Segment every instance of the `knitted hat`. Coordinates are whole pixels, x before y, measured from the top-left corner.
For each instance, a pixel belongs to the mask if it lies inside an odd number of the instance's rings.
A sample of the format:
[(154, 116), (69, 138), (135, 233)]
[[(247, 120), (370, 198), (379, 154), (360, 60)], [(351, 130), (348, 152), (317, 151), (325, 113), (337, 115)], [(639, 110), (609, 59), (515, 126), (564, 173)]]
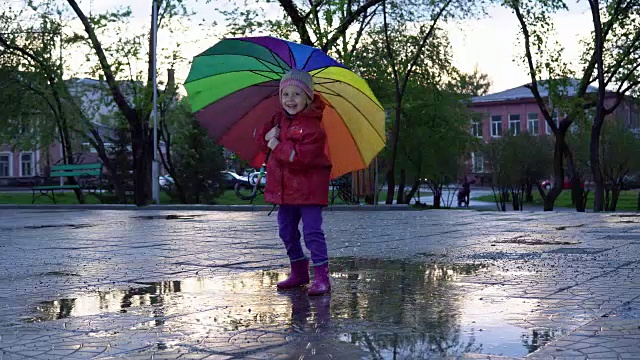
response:
[(289, 85), (294, 85), (300, 87), (308, 96), (312, 101), (314, 97), (313, 86), (313, 82), (312, 78), (310, 74), (304, 71), (296, 69), (292, 69), (283, 76), (280, 82), (279, 89), (280, 94), (283, 88)]

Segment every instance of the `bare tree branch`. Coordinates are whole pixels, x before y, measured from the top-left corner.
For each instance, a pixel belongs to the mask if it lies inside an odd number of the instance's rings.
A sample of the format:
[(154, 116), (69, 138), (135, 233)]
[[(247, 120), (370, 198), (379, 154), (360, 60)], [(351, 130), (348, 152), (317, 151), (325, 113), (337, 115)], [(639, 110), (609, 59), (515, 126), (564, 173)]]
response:
[(354, 53), (364, 32), (365, 28), (367, 28), (375, 16), (377, 12), (381, 5), (377, 5), (370, 14), (364, 13), (361, 19), (360, 26), (359, 26), (355, 36), (354, 41), (350, 50), (350, 53)]
[(635, 49), (640, 42), (640, 31), (637, 31), (631, 41), (618, 58), (615, 63), (612, 67), (610, 71), (609, 77), (605, 80), (605, 86), (610, 84), (610, 83), (617, 74), (620, 69), (622, 65), (628, 58)]
[(412, 73), (422, 54), (422, 52), (428, 41), (431, 38), (434, 31), (437, 23), (439, 19), (450, 4), (452, 0), (447, 0), (441, 8), (433, 19), (428, 31), (423, 37), (406, 72), (403, 81), (402, 85), (401, 94), (405, 94), (404, 93), (408, 84), (408, 81)]
[(605, 116), (610, 114), (614, 112), (616, 108), (620, 105), (622, 101), (625, 97), (627, 92), (633, 88), (637, 86), (640, 86), (640, 81), (630, 83), (626, 88), (623, 89), (619, 88), (616, 95), (616, 99), (615, 103), (610, 106), (612, 107), (607, 108), (606, 106), (604, 109)]
[(315, 46), (311, 38), (305, 22), (306, 18), (301, 15), (300, 12), (293, 2), (293, 0), (279, 0), (280, 4), (289, 17), (292, 23), (296, 29), (301, 39), (301, 43), (310, 46)]
[(98, 40), (92, 27), (87, 17), (79, 7), (75, 0), (67, 0), (82, 23), (94, 49), (95, 49), (97, 55), (106, 80), (115, 102), (118, 107), (126, 118), (136, 118), (135, 109), (129, 104), (118, 85), (116, 81), (110, 65), (106, 57), (101, 44)]
[(514, 4), (512, 7), (520, 23), (525, 42), (525, 54), (529, 69), (531, 80), (531, 84), (526, 86), (530, 89), (547, 123), (554, 134), (558, 134), (558, 128), (552, 118), (547, 107), (542, 98), (538, 90), (537, 75), (530, 48), (530, 32), (518, 5)]
[[(332, 35), (327, 41), (321, 48), (325, 52), (326, 52), (337, 43), (341, 36), (343, 36), (351, 25), (354, 22), (370, 8), (385, 0), (368, 0), (353, 12), (348, 12), (347, 16), (341, 24), (334, 30)], [(289, 0), (279, 0), (282, 1), (291, 1)]]

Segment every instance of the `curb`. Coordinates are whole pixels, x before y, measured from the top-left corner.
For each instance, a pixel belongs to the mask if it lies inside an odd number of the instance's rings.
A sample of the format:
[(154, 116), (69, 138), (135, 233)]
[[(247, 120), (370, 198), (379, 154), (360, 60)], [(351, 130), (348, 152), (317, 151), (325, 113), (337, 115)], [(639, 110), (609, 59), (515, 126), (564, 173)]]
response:
[[(224, 211), (231, 212), (235, 211), (240, 212), (269, 211), (273, 210), (273, 205), (189, 205), (185, 204), (167, 205), (150, 205), (142, 207), (126, 204), (68, 204), (64, 205), (60, 204), (0, 204), (0, 209), (7, 210), (31, 210), (35, 209), (40, 210), (117, 210), (140, 211), (156, 211), (161, 210), (184, 211)], [(323, 211), (416, 211), (407, 204), (399, 204), (388, 205), (336, 205), (325, 207)]]

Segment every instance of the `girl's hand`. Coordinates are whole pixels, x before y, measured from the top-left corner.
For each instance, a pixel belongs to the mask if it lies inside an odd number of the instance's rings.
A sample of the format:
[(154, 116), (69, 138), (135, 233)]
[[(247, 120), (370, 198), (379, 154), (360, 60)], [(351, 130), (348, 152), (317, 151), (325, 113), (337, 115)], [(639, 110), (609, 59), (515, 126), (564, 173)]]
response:
[(278, 126), (274, 126), (270, 131), (265, 134), (265, 141), (269, 142), (271, 139), (276, 138), (276, 139), (279, 138), (280, 130)]

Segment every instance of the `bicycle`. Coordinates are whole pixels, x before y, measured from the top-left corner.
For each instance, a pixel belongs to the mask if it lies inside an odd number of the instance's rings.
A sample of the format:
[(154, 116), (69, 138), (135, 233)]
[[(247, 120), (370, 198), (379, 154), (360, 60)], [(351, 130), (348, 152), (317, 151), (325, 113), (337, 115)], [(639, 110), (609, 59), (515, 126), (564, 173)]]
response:
[(242, 200), (250, 200), (251, 204), (255, 198), (260, 194), (264, 194), (264, 188), (266, 185), (266, 172), (262, 171), (261, 172), (251, 173), (247, 178), (247, 182), (236, 182), (234, 189), (236, 196)]

